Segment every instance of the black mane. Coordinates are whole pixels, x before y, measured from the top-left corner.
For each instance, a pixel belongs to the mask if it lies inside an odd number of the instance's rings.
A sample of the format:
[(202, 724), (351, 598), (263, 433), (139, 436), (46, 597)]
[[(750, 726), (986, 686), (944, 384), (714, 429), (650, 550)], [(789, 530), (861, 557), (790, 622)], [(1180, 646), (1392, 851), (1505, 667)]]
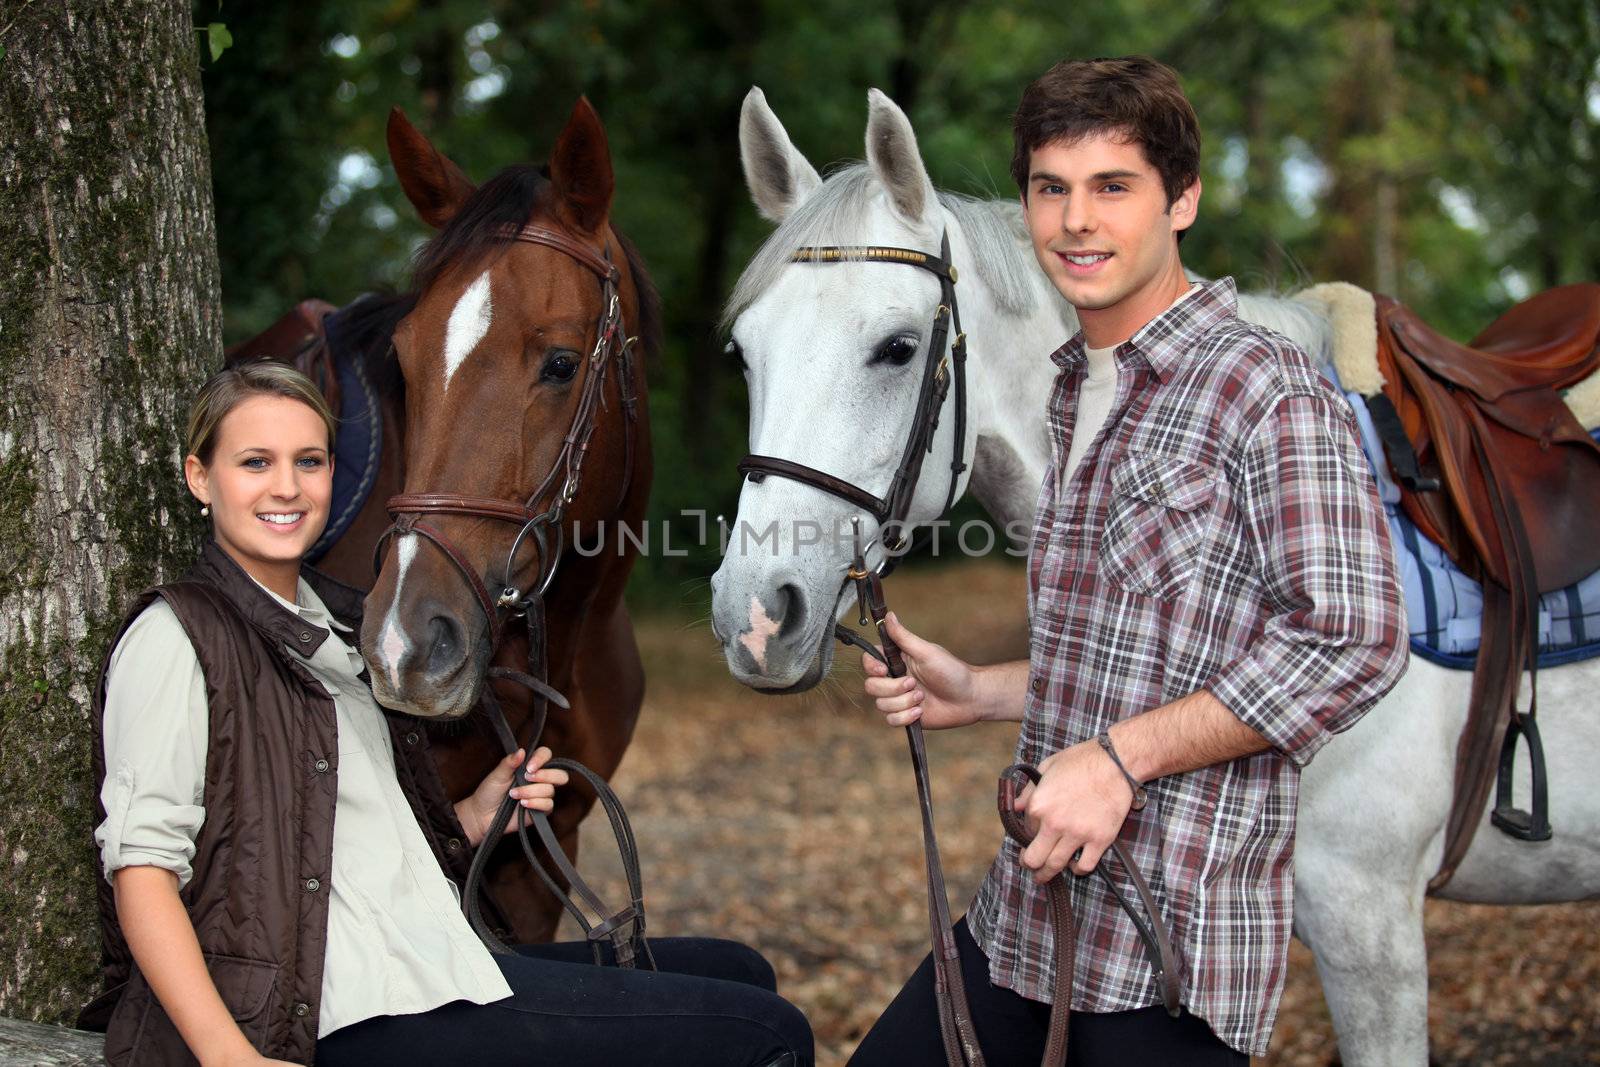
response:
[[(421, 293), (449, 270), (469, 269), (508, 247), (503, 233), (524, 226), (550, 197), (551, 184), (542, 167), (531, 164), (511, 164), (476, 189), (445, 227), (416, 253), (411, 267), (410, 287), (403, 293), (366, 294), (340, 311), (339, 345), (362, 361), (373, 383), (387, 396), (404, 388), (392, 345), (393, 329), (414, 307)], [(635, 326), (647, 361), (653, 359), (662, 345), (662, 319), (659, 295), (634, 244), (617, 229), (617, 235), (637, 291), (640, 321)]]

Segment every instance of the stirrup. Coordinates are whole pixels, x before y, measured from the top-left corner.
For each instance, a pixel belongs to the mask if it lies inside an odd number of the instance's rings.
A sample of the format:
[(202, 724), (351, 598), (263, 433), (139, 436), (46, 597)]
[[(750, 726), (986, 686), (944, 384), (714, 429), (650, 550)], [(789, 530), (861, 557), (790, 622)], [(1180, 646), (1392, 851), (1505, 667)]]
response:
[[(1510, 836), (1523, 841), (1538, 842), (1549, 840), (1552, 836), (1548, 815), (1546, 772), (1544, 753), (1534, 716), (1518, 712), (1513, 714), (1503, 741), (1497, 774), (1495, 803), (1490, 815), (1491, 823)], [(1512, 792), (1513, 769), (1519, 735), (1526, 738), (1529, 753), (1532, 800), (1532, 812), (1514, 808)]]

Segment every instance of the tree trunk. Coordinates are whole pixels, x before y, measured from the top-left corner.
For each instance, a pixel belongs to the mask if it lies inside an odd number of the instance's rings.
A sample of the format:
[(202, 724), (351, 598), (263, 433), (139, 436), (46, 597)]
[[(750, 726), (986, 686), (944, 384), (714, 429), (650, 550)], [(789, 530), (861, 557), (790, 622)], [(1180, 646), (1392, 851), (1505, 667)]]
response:
[(417, 55), (421, 64), (418, 79), (422, 104), (424, 128), (435, 134), (446, 128), (453, 113), (457, 85), (456, 64), (462, 40), (452, 27), (451, 14), (440, 0), (424, 0), (419, 6), (418, 16), (426, 31), (419, 42)]
[(69, 1020), (97, 985), (98, 944), (88, 706), (108, 638), (132, 592), (182, 567), (193, 555), (200, 523), (178, 475), (186, 401), (207, 369), (220, 364), (219, 280), (196, 36), (189, 4), (175, 0), (6, 0), (0, 11), (0, 331), (0, 749), (0, 850), (6, 876), (0, 886), (0, 1015)]
[(1248, 154), (1246, 174), (1246, 210), (1252, 213), (1259, 227), (1256, 237), (1261, 270), (1269, 285), (1277, 287), (1284, 264), (1283, 248), (1275, 233), (1281, 198), (1281, 152), (1277, 135), (1269, 127), (1270, 61), (1267, 44), (1257, 38), (1248, 51), (1247, 69), (1240, 81), (1244, 84), (1244, 129)]
[[(1381, 166), (1373, 175), (1372, 275), (1376, 291), (1399, 299), (1400, 293), (1396, 250), (1399, 219), (1399, 199), (1398, 178), (1388, 166)], [(1372, 45), (1369, 60), (1371, 98), (1377, 109), (1374, 120), (1378, 136), (1390, 137), (1395, 107), (1395, 82), (1393, 28), (1384, 19), (1374, 16), (1371, 27)]]
[(1323, 109), (1321, 156), (1333, 168), (1333, 180), (1319, 214), (1322, 249), (1319, 257), (1324, 277), (1341, 279), (1398, 298), (1404, 249), (1400, 227), (1401, 181), (1389, 161), (1396, 133), (1392, 119), (1405, 86), (1394, 62), (1392, 29), (1375, 13), (1369, 12), (1344, 19), (1339, 34), (1345, 41), (1342, 71), (1329, 83)]

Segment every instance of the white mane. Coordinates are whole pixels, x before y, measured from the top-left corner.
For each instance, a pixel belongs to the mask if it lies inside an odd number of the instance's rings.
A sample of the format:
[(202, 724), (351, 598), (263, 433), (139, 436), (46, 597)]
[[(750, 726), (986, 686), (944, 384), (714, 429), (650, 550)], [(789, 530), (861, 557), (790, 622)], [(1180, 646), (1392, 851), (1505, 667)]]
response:
[(1285, 336), (1300, 346), (1317, 366), (1325, 366), (1330, 362), (1333, 348), (1333, 331), (1327, 317), (1312, 306), (1298, 300), (1275, 295), (1242, 293), (1238, 295), (1239, 314), (1241, 318), (1265, 327)]

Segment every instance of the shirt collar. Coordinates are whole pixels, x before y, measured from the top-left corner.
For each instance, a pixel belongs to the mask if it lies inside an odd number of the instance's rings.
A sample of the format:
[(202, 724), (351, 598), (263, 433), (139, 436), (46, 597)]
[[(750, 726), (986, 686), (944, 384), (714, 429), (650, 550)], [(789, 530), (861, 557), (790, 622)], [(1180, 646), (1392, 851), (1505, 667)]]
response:
[(351, 628), (332, 616), (320, 598), (303, 577), (298, 578), (297, 593), (297, 602), (291, 602), (250, 576), (263, 591), (281, 606), (316, 626), (327, 627), (346, 634), (353, 632)]
[[(1231, 276), (1208, 282), (1197, 282), (1171, 306), (1142, 327), (1131, 338), (1115, 347), (1115, 357), (1120, 367), (1126, 358), (1137, 355), (1144, 360), (1164, 384), (1192, 354), (1194, 341), (1208, 332), (1214, 325), (1237, 314), (1236, 286)], [(1086, 364), (1084, 334), (1080, 330), (1050, 357), (1062, 371), (1072, 372)]]

